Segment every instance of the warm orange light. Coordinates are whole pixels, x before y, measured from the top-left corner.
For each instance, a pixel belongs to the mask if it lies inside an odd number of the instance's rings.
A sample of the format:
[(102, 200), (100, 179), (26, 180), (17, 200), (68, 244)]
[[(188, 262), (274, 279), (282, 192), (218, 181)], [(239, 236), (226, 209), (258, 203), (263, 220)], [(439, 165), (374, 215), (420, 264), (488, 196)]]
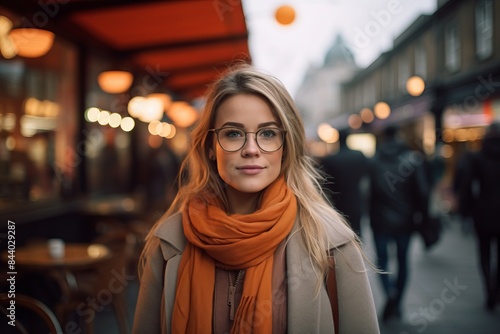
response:
[(167, 138), (171, 135), (172, 131), (176, 132), (173, 125), (166, 122), (162, 122), (161, 124), (162, 124), (161, 132), (159, 132), (159, 136)]
[(441, 147), (440, 153), (443, 158), (450, 158), (453, 156), (454, 150), (452, 146), (450, 145), (446, 144)]
[(163, 116), (164, 112), (163, 107), (163, 103), (160, 99), (152, 98), (147, 97), (141, 102), (140, 109), (140, 113), (138, 119), (146, 123), (149, 123), (155, 120), (161, 120)]
[(152, 135), (157, 135), (161, 132), (162, 126), (161, 122), (158, 120), (153, 120), (153, 121), (149, 123), (148, 128), (149, 133)]
[(117, 94), (122, 93), (128, 90), (132, 84), (133, 80), (133, 76), (130, 72), (124, 71), (106, 71), (98, 74), (98, 83), (101, 89), (105, 92), (113, 94)]
[(172, 103), (170, 107), (167, 111), (167, 115), (173, 122), (177, 126), (181, 128), (186, 128), (190, 126), (195, 123), (198, 118), (198, 113), (196, 109), (186, 102), (182, 101), (178, 101)]
[(317, 131), (318, 137), (323, 141), (327, 143), (334, 143), (338, 141), (339, 137), (339, 131), (331, 126), (331, 125), (326, 123), (322, 123), (318, 126)]
[(147, 95), (147, 98), (153, 98), (158, 99), (162, 102), (164, 110), (167, 111), (170, 106), (172, 102), (172, 98), (168, 94), (164, 93), (152, 93)]
[(390, 116), (391, 112), (391, 108), (390, 107), (386, 102), (382, 101), (378, 102), (377, 102), (374, 107), (374, 113), (377, 118), (382, 119), (386, 119)]
[(453, 130), (449, 129), (446, 129), (442, 131), (442, 137), (443, 141), (449, 143), (453, 141), (454, 139), (454, 134)]
[(46, 30), (31, 28), (16, 28), (9, 31), (9, 36), (19, 56), (30, 58), (36, 58), (45, 55), (52, 47), (54, 39), (54, 33)]
[(295, 11), (293, 7), (289, 5), (283, 5), (279, 7), (278, 7), (275, 13), (275, 17), (278, 23), (282, 25), (288, 25), (292, 23), (295, 19)]
[(148, 141), (149, 146), (153, 148), (159, 148), (161, 145), (164, 139), (162, 137), (155, 135), (150, 135)]
[(425, 83), (423, 79), (421, 77), (417, 76), (412, 76), (407, 80), (406, 87), (409, 94), (413, 96), (420, 96), (423, 92), (425, 89)]
[(169, 133), (165, 135), (161, 134), (161, 135), (167, 139), (171, 139), (176, 136), (177, 131), (176, 127), (172, 124), (169, 124)]
[(0, 51), (3, 57), (7, 59), (10, 59), (16, 56), (17, 51), (15, 46), (10, 38), (8, 34), (11, 29), (13, 24), (11, 20), (4, 16), (0, 16)]
[(455, 130), (455, 137), (458, 142), (466, 142), (468, 139), (468, 134), (467, 129), (463, 128), (461, 128)]
[(363, 122), (367, 123), (371, 123), (374, 119), (374, 116), (372, 110), (369, 108), (363, 108), (360, 112), (360, 116)]
[(348, 122), (349, 126), (353, 129), (357, 129), (361, 128), (362, 124), (362, 121), (360, 116), (356, 114), (351, 114), (348, 118)]
[(142, 96), (134, 96), (128, 103), (127, 109), (130, 116), (131, 116), (138, 119), (141, 114), (142, 106), (143, 105), (146, 98)]

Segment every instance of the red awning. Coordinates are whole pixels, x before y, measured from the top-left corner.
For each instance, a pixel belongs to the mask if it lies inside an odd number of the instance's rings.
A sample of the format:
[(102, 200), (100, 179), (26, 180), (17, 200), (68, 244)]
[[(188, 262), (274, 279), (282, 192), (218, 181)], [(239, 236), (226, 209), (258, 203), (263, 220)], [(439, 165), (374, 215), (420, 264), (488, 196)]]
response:
[(192, 99), (203, 94), (208, 84), (228, 65), (240, 59), (249, 60), (248, 34), (241, 1), (235, 0), (162, 1), (154, 0), (15, 0), (2, 5), (15, 12), (29, 22), (39, 25), (46, 19), (45, 28), (54, 32), (60, 36), (110, 54), (121, 62), (132, 64), (140, 70), (166, 74), (163, 84), (170, 90), (186, 99)]

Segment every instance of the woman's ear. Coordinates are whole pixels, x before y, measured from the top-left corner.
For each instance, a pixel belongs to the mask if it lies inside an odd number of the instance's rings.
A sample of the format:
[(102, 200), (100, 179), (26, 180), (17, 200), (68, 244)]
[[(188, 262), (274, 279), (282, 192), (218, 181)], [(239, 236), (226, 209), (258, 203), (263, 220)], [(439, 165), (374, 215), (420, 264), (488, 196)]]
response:
[(215, 154), (213, 149), (209, 149), (209, 153), (208, 156), (210, 160), (215, 161)]

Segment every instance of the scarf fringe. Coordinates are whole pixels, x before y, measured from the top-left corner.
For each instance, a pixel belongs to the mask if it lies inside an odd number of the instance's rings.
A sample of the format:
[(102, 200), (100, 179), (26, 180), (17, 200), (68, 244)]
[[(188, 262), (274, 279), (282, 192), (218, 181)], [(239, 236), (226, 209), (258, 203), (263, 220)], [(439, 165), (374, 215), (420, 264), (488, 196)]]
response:
[[(251, 296), (243, 296), (241, 300), (235, 316), (235, 321), (231, 330), (231, 334), (235, 334), (252, 333), (253, 327), (252, 329), (253, 320), (255, 309), (255, 297)], [(247, 316), (247, 319), (244, 317)]]

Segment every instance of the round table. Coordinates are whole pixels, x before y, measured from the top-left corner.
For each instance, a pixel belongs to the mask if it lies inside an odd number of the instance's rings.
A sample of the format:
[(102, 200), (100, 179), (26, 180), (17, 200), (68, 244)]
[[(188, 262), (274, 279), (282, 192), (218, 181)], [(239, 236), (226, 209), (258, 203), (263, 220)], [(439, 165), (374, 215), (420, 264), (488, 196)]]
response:
[[(65, 255), (60, 258), (54, 258), (49, 254), (48, 245), (44, 243), (35, 244), (19, 247), (15, 251), (15, 267), (30, 269), (59, 269), (63, 268), (68, 269), (83, 269), (94, 266), (99, 263), (110, 258), (112, 254), (110, 250), (107, 246), (100, 244), (78, 243), (65, 243)], [(5, 251), (2, 255), (3, 262), (8, 260), (8, 255)]]

